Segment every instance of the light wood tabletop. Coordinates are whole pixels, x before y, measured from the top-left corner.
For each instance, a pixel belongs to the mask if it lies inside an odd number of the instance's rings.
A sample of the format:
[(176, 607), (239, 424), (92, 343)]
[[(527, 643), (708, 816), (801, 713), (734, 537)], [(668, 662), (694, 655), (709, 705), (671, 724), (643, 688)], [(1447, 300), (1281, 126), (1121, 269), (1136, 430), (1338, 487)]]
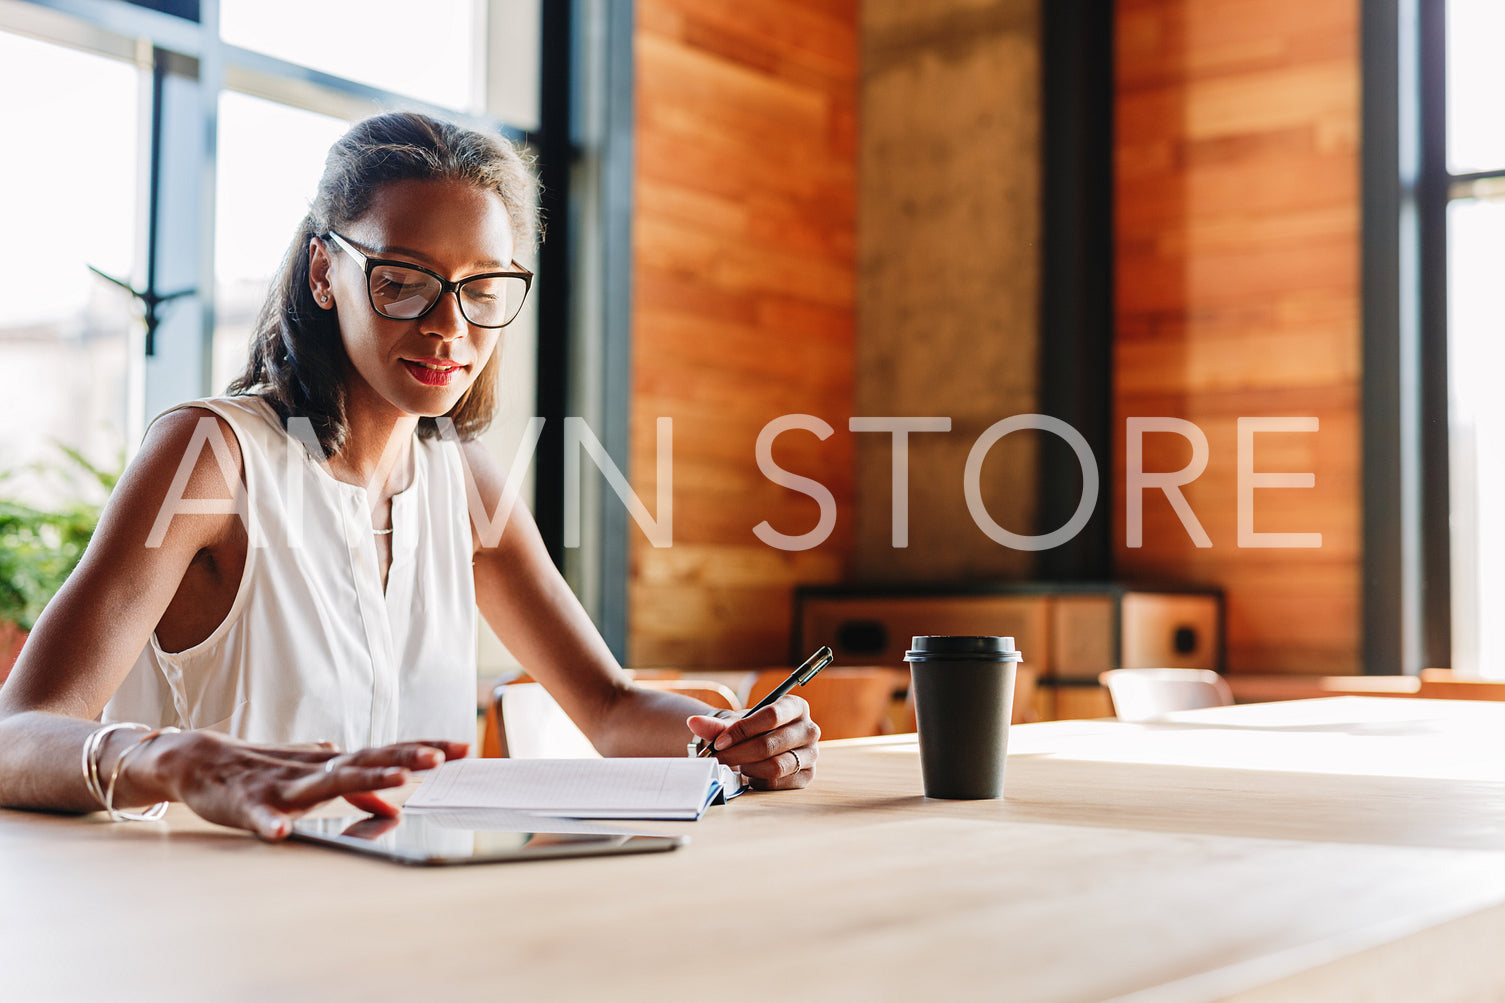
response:
[(952, 803), (924, 799), (913, 735), (823, 745), (816, 784), (803, 792), (748, 795), (694, 823), (656, 823), (646, 829), (689, 833), (691, 845), (672, 853), (469, 867), (411, 868), (298, 843), (271, 845), (201, 822), (177, 806), (158, 825), (0, 811), (0, 997), (10, 1000), (137, 998), (159, 1000), (821, 999), (1202, 1000), (1499, 998), (1505, 980), (1505, 704), (1343, 697), (1185, 712), (1164, 723), (1058, 722), (1014, 727), (1003, 800)]

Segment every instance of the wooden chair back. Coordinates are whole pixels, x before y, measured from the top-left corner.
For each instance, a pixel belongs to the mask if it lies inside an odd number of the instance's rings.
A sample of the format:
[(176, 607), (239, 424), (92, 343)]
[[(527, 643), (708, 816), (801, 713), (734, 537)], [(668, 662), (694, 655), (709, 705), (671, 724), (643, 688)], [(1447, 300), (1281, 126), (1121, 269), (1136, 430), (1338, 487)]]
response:
[[(540, 683), (514, 681), (495, 687), (488, 706), (480, 756), (495, 758), (588, 758), (600, 755)], [(720, 683), (678, 679), (634, 679), (638, 686), (682, 693), (718, 709), (738, 710), (741, 706), (736, 693)]]
[(712, 681), (704, 681), (680, 678), (676, 679), (644, 679), (635, 677), (634, 682), (640, 686), (670, 691), (694, 698), (717, 709), (740, 710), (743, 706), (736, 692), (726, 685)]
[[(820, 726), (822, 740), (862, 737), (886, 733), (889, 708), (895, 697), (905, 686), (904, 673), (885, 668), (833, 667), (824, 670), (807, 684), (794, 691), (809, 703), (812, 719)], [(752, 707), (788, 676), (791, 669), (780, 668), (753, 671), (744, 680), (741, 690), (745, 706)]]
[(1505, 681), (1467, 678), (1457, 678), (1450, 669), (1442, 668), (1422, 669), (1417, 696), (1424, 698), (1478, 700), (1505, 700)]

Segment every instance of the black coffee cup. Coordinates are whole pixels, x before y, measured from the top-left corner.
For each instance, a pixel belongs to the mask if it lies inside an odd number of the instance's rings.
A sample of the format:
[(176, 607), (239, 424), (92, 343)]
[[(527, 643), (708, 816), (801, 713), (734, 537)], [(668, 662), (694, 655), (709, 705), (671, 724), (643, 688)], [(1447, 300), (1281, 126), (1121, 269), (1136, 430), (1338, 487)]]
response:
[(1002, 793), (1008, 730), (1012, 714), (1016, 665), (1022, 659), (1011, 636), (915, 636), (904, 660), (910, 664), (918, 729), (924, 789), (926, 797), (954, 799), (998, 798)]

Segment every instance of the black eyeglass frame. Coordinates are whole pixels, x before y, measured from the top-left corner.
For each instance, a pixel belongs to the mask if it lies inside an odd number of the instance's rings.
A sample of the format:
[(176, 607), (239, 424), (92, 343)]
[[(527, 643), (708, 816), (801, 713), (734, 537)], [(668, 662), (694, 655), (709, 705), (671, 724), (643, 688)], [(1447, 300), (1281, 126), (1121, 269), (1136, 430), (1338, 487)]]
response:
[[(372, 257), (359, 250), (346, 238), (331, 230), (325, 236), (326, 240), (331, 239), (342, 249), (351, 255), (362, 268), (366, 281), (369, 302), (374, 312), (387, 319), (409, 321), (422, 319), (435, 308), (447, 293), (454, 293), (463, 318), (474, 326), (486, 329), (501, 329), (511, 324), (520, 313), (530, 291), (533, 273), (512, 261), (515, 270), (480, 273), (452, 282), (432, 270), (409, 261)], [(440, 283), (440, 293), (429, 306), (415, 317), (392, 317), (376, 305), (370, 279), (374, 268), (380, 264), (418, 271), (431, 277)], [(459, 294), (461, 288), (475, 280), (498, 278), (522, 278), (525, 286), (523, 295), (518, 304), (517, 310), (507, 321), (497, 325), (482, 324), (472, 320), (466, 311), (464, 300)]]

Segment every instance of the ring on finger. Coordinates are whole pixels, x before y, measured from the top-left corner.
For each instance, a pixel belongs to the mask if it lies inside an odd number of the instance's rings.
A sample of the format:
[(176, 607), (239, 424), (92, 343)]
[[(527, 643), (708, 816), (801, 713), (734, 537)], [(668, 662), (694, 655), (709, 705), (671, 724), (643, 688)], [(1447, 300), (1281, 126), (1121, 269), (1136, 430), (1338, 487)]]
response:
[(330, 774), (337, 768), (336, 757), (331, 757), (324, 762), (323, 770), (325, 774)]
[(795, 759), (796, 766), (794, 772), (796, 773), (800, 772), (803, 768), (801, 760), (798, 754), (798, 750), (796, 749), (789, 750)]

